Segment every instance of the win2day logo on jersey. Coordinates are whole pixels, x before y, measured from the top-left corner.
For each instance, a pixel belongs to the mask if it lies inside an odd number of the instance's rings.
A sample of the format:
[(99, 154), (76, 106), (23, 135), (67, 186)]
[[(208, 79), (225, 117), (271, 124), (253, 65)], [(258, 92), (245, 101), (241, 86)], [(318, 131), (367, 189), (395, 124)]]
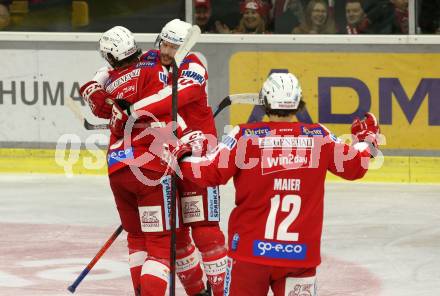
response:
[(300, 153), (294, 150), (288, 151), (280, 149), (268, 150), (263, 149), (261, 152), (261, 174), (264, 175), (287, 170), (291, 170), (305, 168), (309, 167), (310, 161), (310, 152)]

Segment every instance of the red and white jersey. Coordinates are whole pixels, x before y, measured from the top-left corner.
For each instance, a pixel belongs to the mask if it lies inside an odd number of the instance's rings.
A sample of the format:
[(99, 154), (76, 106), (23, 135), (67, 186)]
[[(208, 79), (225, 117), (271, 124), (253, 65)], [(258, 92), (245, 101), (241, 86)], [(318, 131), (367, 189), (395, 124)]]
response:
[[(141, 126), (140, 128), (133, 128), (130, 139), (130, 143), (111, 134), (107, 158), (109, 175), (110, 174), (131, 162), (136, 166), (158, 171), (166, 171), (166, 166), (161, 162), (160, 158), (163, 148), (162, 146), (153, 135), (139, 136), (146, 129), (141, 127), (144, 126), (153, 127), (164, 134), (170, 134), (173, 132), (163, 129), (171, 120), (171, 113), (153, 117), (145, 117), (136, 121), (136, 126)], [(105, 89), (114, 99), (124, 99), (132, 104), (137, 102), (146, 96), (157, 92), (165, 86), (167, 81), (163, 77), (167, 75), (167, 70), (161, 64), (156, 62), (156, 60), (143, 55), (139, 62), (122, 69), (113, 70), (109, 72), (110, 76), (105, 85)]]
[[(204, 65), (195, 54), (190, 53), (183, 61), (179, 68), (178, 77), (178, 105), (179, 123), (182, 128), (187, 128), (193, 130), (200, 130), (206, 134), (216, 135), (215, 123), (213, 117), (212, 110), (208, 104), (207, 95), (207, 88), (208, 74)], [(145, 97), (134, 104), (134, 112), (141, 114), (145, 112), (149, 112), (157, 116), (170, 113), (172, 108), (172, 70), (167, 73), (164, 72), (162, 80), (166, 80), (160, 91), (154, 94)], [(143, 57), (144, 61), (146, 59), (150, 62), (154, 61), (154, 63), (160, 65), (159, 54), (159, 50), (149, 50)]]
[[(158, 50), (150, 50), (142, 55), (138, 63), (124, 69), (115, 70), (110, 72), (110, 77), (105, 86), (105, 90), (113, 97), (117, 99), (122, 98), (133, 104), (133, 115), (139, 117), (135, 123), (155, 124), (158, 128), (171, 122), (172, 98), (172, 73), (160, 63), (160, 54)], [(178, 87), (178, 125), (181, 130), (191, 129), (200, 130), (207, 134), (215, 134), (215, 126), (211, 109), (208, 105), (206, 91), (207, 71), (198, 58), (193, 54), (189, 54), (184, 60), (179, 70)], [(125, 166), (130, 159), (138, 159), (137, 163), (142, 163), (141, 167), (163, 172), (166, 168), (157, 155), (163, 147), (162, 142), (157, 137), (154, 142), (153, 136), (145, 136), (138, 140), (133, 140), (129, 148), (124, 148), (124, 143), (112, 134), (108, 155), (109, 174)], [(134, 139), (144, 130), (141, 128), (134, 128), (130, 139)], [(172, 137), (172, 131), (169, 127), (163, 133)], [(142, 154), (145, 158), (139, 158)], [(160, 121), (155, 123), (152, 121)]]
[(236, 190), (235, 199), (236, 206), (230, 215), (228, 228), (229, 246), (229, 256), (236, 259), (265, 265), (295, 267), (314, 267), (320, 264), (320, 247), (323, 217), (324, 184), (327, 170), (346, 179), (353, 180), (363, 177), (367, 170), (370, 156), (366, 143), (359, 143), (354, 146), (343, 144), (322, 125), (296, 122), (261, 122), (236, 126), (212, 152), (203, 157), (187, 157), (180, 164), (183, 174), (186, 178), (202, 186), (212, 186), (226, 183), (232, 176)]

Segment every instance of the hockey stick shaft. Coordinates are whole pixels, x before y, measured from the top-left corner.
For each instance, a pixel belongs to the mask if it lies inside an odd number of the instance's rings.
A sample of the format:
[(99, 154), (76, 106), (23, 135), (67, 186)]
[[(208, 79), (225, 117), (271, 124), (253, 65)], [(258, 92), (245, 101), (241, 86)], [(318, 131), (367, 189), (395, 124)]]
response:
[(73, 284), (68, 287), (68, 290), (72, 293), (74, 293), (76, 289), (81, 282), (85, 277), (92, 269), (97, 262), (104, 254), (120, 234), (123, 229), (121, 224), (116, 230), (110, 237), (97, 253), (95, 256), (76, 279), (73, 283)]
[[(176, 271), (175, 272), (176, 261), (176, 208), (175, 210), (177, 199), (177, 177), (174, 172), (171, 177), (171, 219), (170, 223), (171, 227), (171, 235), (170, 258), (170, 283), (169, 296), (175, 296), (175, 281)], [(176, 138), (177, 138), (177, 112), (178, 96), (177, 87), (178, 71), (178, 67), (175, 62), (173, 65), (173, 71), (172, 75), (173, 79), (172, 86), (172, 113), (173, 131)]]
[[(216, 108), (214, 114), (214, 118), (224, 109), (228, 106), (232, 104), (243, 104), (260, 105), (261, 103), (259, 100), (259, 93), (242, 93), (240, 94), (233, 94), (229, 95), (222, 100)], [(83, 119), (84, 121), (84, 126), (86, 130), (96, 130), (107, 129), (109, 128), (108, 124), (93, 124), (87, 121), (87, 119)], [(136, 124), (135, 127), (138, 127)]]
[[(87, 119), (84, 119), (84, 126), (86, 130), (104, 130), (109, 129), (109, 124), (93, 124), (87, 121)], [(150, 125), (145, 123), (137, 123), (135, 124), (134, 124), (133, 128), (145, 128), (150, 127)]]
[(218, 105), (215, 111), (214, 112), (214, 117), (216, 117), (221, 111), (227, 107), (232, 104), (248, 104), (257, 105), (261, 104), (258, 93), (243, 93), (241, 94), (232, 94), (225, 97)]
[[(196, 24), (189, 29), (184, 41), (179, 47), (173, 59), (172, 74), (172, 121), (174, 134), (177, 139), (177, 123), (178, 101), (178, 76), (179, 68), (182, 62), (191, 49), (196, 43), (199, 38), (201, 33), (200, 29)], [(170, 281), (169, 296), (175, 296), (176, 266), (176, 223), (177, 215), (176, 211), (177, 195), (177, 176), (174, 172), (171, 177), (171, 208), (170, 213), (171, 235), (170, 258)]]

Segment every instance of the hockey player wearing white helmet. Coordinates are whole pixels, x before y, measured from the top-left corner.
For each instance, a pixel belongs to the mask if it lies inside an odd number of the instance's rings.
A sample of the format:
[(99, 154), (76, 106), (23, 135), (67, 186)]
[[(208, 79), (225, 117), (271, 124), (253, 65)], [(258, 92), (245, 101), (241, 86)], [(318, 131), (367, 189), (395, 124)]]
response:
[(129, 30), (124, 27), (120, 26), (116, 26), (111, 29), (105, 32), (101, 37), (99, 41), (100, 51), (104, 59), (106, 59), (113, 68), (119, 68), (124, 65), (129, 63), (134, 60), (139, 58), (141, 54), (141, 49), (137, 45), (135, 39), (133, 35)]
[(160, 61), (162, 65), (167, 66), (171, 65), (175, 54), (180, 45), (182, 45), (185, 39), (187, 32), (191, 28), (191, 24), (185, 22), (178, 19), (174, 19), (166, 24), (162, 29), (156, 41), (156, 45), (160, 50)]
[[(170, 228), (168, 219), (170, 178), (167, 168), (157, 153), (152, 152), (154, 140), (150, 137), (140, 136), (144, 129), (135, 127), (131, 131), (128, 144), (123, 141), (124, 125), (129, 116), (126, 107), (140, 101), (146, 96), (153, 94), (163, 89), (168, 77), (161, 64), (152, 58), (151, 51), (142, 56), (132, 33), (126, 28), (118, 26), (105, 32), (99, 40), (100, 52), (110, 66), (100, 69), (92, 80), (81, 87), (81, 94), (89, 104), (94, 114), (99, 117), (110, 119), (111, 136), (107, 155), (109, 179), (123, 228), (127, 231), (130, 271), (135, 294), (144, 296), (148, 295), (155, 296), (165, 295), (169, 278), (169, 266)], [(187, 269), (191, 268), (191, 272), (182, 283), (189, 295), (204, 295), (203, 273), (190, 238), (188, 227), (178, 227), (176, 247), (181, 251), (177, 259), (187, 263), (178, 265)], [(133, 174), (126, 160), (131, 161), (132, 167), (136, 163), (144, 177), (151, 180), (161, 180), (159, 185), (150, 186), (143, 183)], [(172, 120), (169, 113), (153, 114), (161, 124), (165, 125)], [(146, 126), (151, 123), (151, 119), (140, 118), (136, 121)], [(136, 161), (146, 154), (152, 157), (146, 162)], [(182, 272), (187, 275), (187, 270), (177, 270), (178, 276)], [(162, 129), (157, 127), (157, 131)]]
[[(191, 227), (191, 233), (195, 244), (202, 256), (204, 269), (213, 292), (214, 296), (223, 295), (223, 286), (226, 267), (226, 255), (225, 238), (219, 226), (220, 212), (219, 204), (220, 198), (218, 187), (201, 187), (187, 180), (179, 180), (179, 193), (181, 204), (181, 213), (184, 225)], [(207, 86), (208, 74), (206, 68), (195, 54), (190, 52), (179, 67), (178, 89), (179, 93), (178, 108), (178, 114), (181, 120), (187, 127), (187, 133), (200, 129), (204, 134), (210, 135), (211, 146), (216, 146), (216, 130), (213, 115), (207, 99)], [(172, 106), (171, 101), (171, 64), (176, 51), (183, 42), (191, 24), (185, 22), (178, 19), (174, 19), (166, 24), (161, 31), (156, 41), (159, 51), (149, 51), (144, 56), (145, 60), (159, 64), (166, 78), (168, 86), (156, 94), (149, 96), (132, 106), (131, 111), (135, 114), (140, 111), (144, 112), (148, 111), (156, 115), (169, 114)], [(189, 285), (198, 277), (194, 265), (190, 264), (188, 258), (197, 258), (195, 252), (186, 248), (177, 248), (177, 257), (178, 275), (182, 283)], [(203, 150), (207, 150), (208, 143)], [(187, 293), (191, 294), (187, 288)]]
[(102, 56), (109, 64), (109, 66), (105, 66), (99, 69), (98, 70), (93, 78), (80, 89), (80, 93), (89, 105), (94, 115), (101, 118), (109, 119), (111, 116), (111, 111), (113, 104), (113, 99), (104, 89), (109, 78), (110, 74), (113, 68), (118, 69), (128, 65), (130, 65), (138, 61), (141, 54), (141, 50), (136, 43), (133, 35), (127, 28), (120, 26), (116, 26), (103, 33), (99, 41), (99, 49)]
[[(121, 98), (129, 105), (128, 111), (140, 121), (144, 120), (140, 114), (152, 114), (165, 122), (170, 113), (171, 107), (171, 61), (179, 45), (183, 43), (186, 34), (191, 25), (179, 20), (172, 20), (163, 29), (158, 37), (157, 44), (161, 50), (150, 50), (141, 56), (133, 68), (120, 68), (121, 72), (125, 73), (125, 77), (131, 76), (127, 81), (118, 78), (114, 79), (112, 70), (108, 79), (103, 75), (94, 78), (94, 85), (104, 85), (105, 91), (90, 93), (86, 92), (87, 84), (82, 89), (84, 95), (89, 97), (91, 102), (95, 95), (99, 94), (99, 100), (105, 102), (106, 96)], [(179, 182), (179, 194), (181, 198), (181, 214), (184, 224), (192, 227), (192, 235), (197, 246), (202, 255), (205, 270), (215, 295), (223, 295), (223, 281), (226, 264), (226, 255), (225, 238), (218, 225), (220, 217), (219, 210), (219, 192), (218, 187), (209, 188), (201, 187), (189, 182)], [(216, 143), (216, 129), (211, 109), (207, 101), (206, 86), (208, 75), (205, 67), (195, 55), (190, 52), (180, 66), (178, 83), (179, 99), (178, 106), (179, 124), (187, 127), (187, 132), (202, 128), (203, 133), (212, 135)], [(181, 228), (177, 235), (177, 273), (188, 295), (203, 295), (204, 285), (196, 251), (188, 239), (189, 228)], [(128, 112), (120, 108), (119, 104), (113, 104), (113, 115), (110, 124), (113, 139), (121, 139), (128, 116)], [(110, 45), (104, 48), (104, 55), (110, 55), (109, 62), (119, 62), (117, 57), (127, 51), (115, 51)], [(124, 166), (123, 162), (116, 160), (109, 162), (109, 173), (120, 169)], [(156, 161), (150, 161), (146, 165), (159, 172), (161, 167), (156, 165)], [(134, 158), (138, 156), (138, 151), (143, 152), (144, 146), (134, 149)], [(117, 147), (108, 154), (117, 153), (121, 147)], [(191, 205), (195, 205), (197, 212), (195, 216)], [(133, 86), (128, 85), (137, 80), (138, 86)], [(137, 72), (143, 74), (137, 78)], [(149, 79), (141, 78), (148, 75)]]
[(362, 178), (367, 171), (372, 149), (368, 142), (377, 148), (376, 138), (379, 128), (372, 113), (367, 113), (364, 120), (354, 120), (352, 127), (352, 134), (355, 141), (352, 146), (342, 143), (322, 125), (299, 122), (293, 122), (295, 114), (305, 106), (302, 97), (302, 91), (298, 80), (292, 73), (272, 73), (265, 81), (259, 95), (270, 121), (236, 125), (213, 152), (204, 157), (195, 156), (184, 158), (180, 165), (183, 175), (201, 186), (213, 186), (227, 183), (232, 176), (236, 190), (235, 199), (236, 206), (231, 213), (228, 225), (229, 250), (224, 295), (245, 296), (266, 296), (270, 288), (275, 296), (300, 295), (316, 296), (316, 268), (321, 262), (320, 249), (323, 215), (324, 185), (327, 171), (349, 180)]
[(268, 116), (289, 117), (287, 120), (291, 121), (290, 115), (292, 115), (304, 108), (305, 104), (302, 98), (302, 89), (298, 80), (292, 73), (272, 73), (264, 83), (259, 95), (260, 99), (264, 106)]

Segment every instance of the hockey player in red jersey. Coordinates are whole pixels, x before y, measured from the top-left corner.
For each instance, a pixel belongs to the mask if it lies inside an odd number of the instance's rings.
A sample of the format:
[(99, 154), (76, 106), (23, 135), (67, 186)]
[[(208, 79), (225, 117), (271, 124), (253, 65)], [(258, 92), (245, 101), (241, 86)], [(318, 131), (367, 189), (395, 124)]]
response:
[[(219, 207), (220, 199), (218, 187), (201, 187), (189, 181), (179, 182), (179, 193), (181, 200), (182, 217), (184, 225), (191, 226), (192, 237), (196, 246), (202, 255), (203, 266), (214, 295), (218, 296), (223, 295), (223, 283), (226, 266), (226, 256), (225, 237), (219, 227), (220, 211)], [(186, 132), (200, 130), (205, 134), (210, 136), (212, 146), (217, 145), (215, 124), (212, 111), (208, 104), (206, 91), (207, 87), (208, 74), (206, 68), (195, 54), (190, 53), (185, 59), (179, 69), (178, 88), (179, 93), (178, 106), (179, 124), (186, 127)], [(143, 56), (143, 60), (150, 64), (159, 65), (163, 68), (162, 72), (167, 86), (155, 94), (148, 96), (132, 105), (130, 111), (134, 116), (146, 112), (159, 116), (170, 113), (171, 107), (171, 63), (177, 49), (184, 40), (188, 23), (175, 19), (166, 24), (158, 37), (159, 50), (150, 50)], [(177, 260), (178, 274), (181, 280), (189, 285), (191, 280), (191, 275), (194, 271), (188, 257)], [(177, 255), (186, 254), (189, 250), (177, 249)]]
[[(177, 49), (183, 42), (190, 24), (177, 20), (173, 20), (164, 27), (158, 39), (160, 50), (151, 50), (140, 57), (139, 62), (136, 66), (149, 73), (149, 87), (125, 88), (136, 90), (136, 99), (125, 101), (125, 111), (115, 105), (111, 123), (112, 134), (122, 136), (129, 112), (137, 121), (143, 121), (146, 114), (151, 114), (160, 118), (169, 114), (171, 109), (171, 72), (170, 64)], [(208, 188), (202, 188), (189, 182), (179, 182), (179, 193), (182, 197), (182, 215), (184, 224), (192, 227), (192, 235), (196, 245), (201, 253), (204, 267), (214, 295), (223, 295), (223, 280), (226, 267), (226, 250), (224, 236), (219, 227), (219, 194), (218, 187)], [(211, 135), (215, 138), (216, 130), (211, 110), (207, 103), (206, 89), (207, 71), (198, 58), (193, 54), (189, 54), (183, 62), (179, 70), (179, 106), (178, 123), (182, 128), (186, 128), (187, 136), (191, 136), (191, 130), (203, 128), (203, 132)], [(177, 273), (188, 294), (193, 295), (205, 287), (200, 277), (202, 276), (194, 246), (182, 243), (187, 241), (187, 231), (179, 231), (177, 238)], [(115, 93), (109, 93), (115, 84), (119, 86), (120, 81), (105, 76), (108, 70), (104, 69), (96, 74), (94, 81), (81, 88), (95, 115), (99, 117), (108, 118), (108, 107), (105, 103), (108, 97), (115, 98)], [(125, 98), (123, 94), (119, 94), (117, 98)], [(97, 87), (100, 83), (105, 89)]]
[[(321, 124), (310, 124), (299, 122), (292, 122), (294, 116), (304, 105), (301, 88), (296, 77), (289, 73), (272, 73), (264, 83), (259, 96), (264, 102), (269, 121), (239, 125), (234, 128), (212, 152), (208, 153), (206, 157), (185, 157), (180, 164), (184, 177), (202, 186), (211, 186), (227, 183), (232, 176), (236, 190), (235, 201), (236, 206), (230, 215), (228, 229), (229, 250), (224, 295), (244, 296), (249, 295), (255, 296), (266, 295), (270, 287), (275, 296), (288, 295), (316, 295), (316, 268), (321, 263), (320, 246), (323, 218), (324, 183), (327, 171), (349, 180), (362, 178), (367, 170), (371, 155), (375, 154), (377, 146), (376, 138), (379, 128), (374, 116), (368, 112), (365, 120), (355, 120), (352, 126), (354, 142), (352, 146), (342, 143)], [(185, 144), (179, 149), (186, 149)]]
[[(144, 97), (160, 90), (164, 85), (163, 77), (158, 69), (163, 67), (154, 63), (148, 58), (144, 60), (131, 32), (123, 27), (117, 26), (104, 33), (100, 40), (100, 51), (112, 68), (101, 68), (92, 80), (81, 87), (81, 93), (97, 117), (110, 119), (111, 135), (107, 157), (110, 183), (123, 227), (127, 232), (130, 271), (136, 295), (165, 295), (169, 279), (170, 217), (171, 190), (170, 177), (167, 166), (163, 161), (162, 155), (167, 136), (173, 133), (168, 129), (171, 118), (169, 114), (145, 115), (137, 119), (133, 128), (126, 128), (126, 122), (129, 118), (129, 105), (139, 101)], [(190, 278), (195, 281), (184, 286), (190, 295), (205, 295), (202, 271), (198, 260), (194, 253), (188, 229), (180, 227), (177, 232), (177, 248), (186, 251), (180, 253), (180, 260), (188, 260), (193, 272)], [(163, 140), (158, 139), (158, 135), (164, 135)]]

